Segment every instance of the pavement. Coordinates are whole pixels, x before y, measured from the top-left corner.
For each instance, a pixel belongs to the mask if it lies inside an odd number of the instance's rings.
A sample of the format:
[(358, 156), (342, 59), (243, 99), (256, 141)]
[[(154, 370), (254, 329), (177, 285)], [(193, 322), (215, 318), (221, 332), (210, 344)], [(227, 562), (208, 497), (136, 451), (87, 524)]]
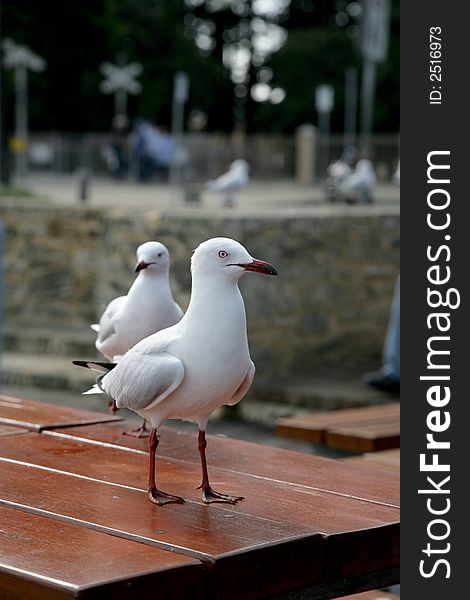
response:
[[(132, 179), (118, 180), (103, 176), (93, 177), (88, 181), (86, 199), (80, 199), (80, 181), (77, 174), (32, 173), (26, 177), (13, 179), (13, 184), (26, 189), (38, 196), (47, 204), (65, 206), (84, 206), (94, 208), (108, 208), (123, 207), (145, 209), (155, 208), (163, 210), (168, 209), (187, 212), (194, 211), (203, 212), (221, 208), (220, 195), (205, 191), (202, 184), (196, 184), (183, 188), (154, 182), (139, 183)], [(264, 212), (268, 209), (283, 215), (294, 209), (302, 209), (306, 210), (325, 207), (348, 211), (366, 209), (373, 212), (378, 209), (382, 212), (386, 206), (395, 212), (399, 206), (399, 187), (389, 182), (379, 183), (375, 188), (373, 204), (367, 205), (347, 205), (343, 202), (332, 203), (327, 200), (321, 184), (303, 185), (291, 180), (258, 181), (254, 180), (234, 196), (234, 207), (223, 210), (234, 212)]]

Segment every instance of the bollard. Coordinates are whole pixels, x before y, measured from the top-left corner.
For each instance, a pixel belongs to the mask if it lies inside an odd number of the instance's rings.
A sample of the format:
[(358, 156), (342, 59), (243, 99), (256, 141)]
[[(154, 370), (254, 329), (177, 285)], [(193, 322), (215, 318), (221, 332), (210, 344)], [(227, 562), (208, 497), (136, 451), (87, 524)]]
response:
[(316, 155), (316, 128), (310, 124), (305, 124), (296, 129), (295, 142), (295, 178), (298, 183), (309, 185), (313, 183), (315, 177)]
[(77, 173), (78, 187), (78, 192), (79, 200), (84, 203), (88, 200), (89, 190), (89, 181), (90, 179), (89, 174), (89, 170), (83, 167), (78, 169)]
[(198, 186), (196, 185), (188, 185), (186, 186), (185, 187), (184, 194), (185, 202), (188, 203), (192, 204), (196, 204), (200, 203), (200, 190)]

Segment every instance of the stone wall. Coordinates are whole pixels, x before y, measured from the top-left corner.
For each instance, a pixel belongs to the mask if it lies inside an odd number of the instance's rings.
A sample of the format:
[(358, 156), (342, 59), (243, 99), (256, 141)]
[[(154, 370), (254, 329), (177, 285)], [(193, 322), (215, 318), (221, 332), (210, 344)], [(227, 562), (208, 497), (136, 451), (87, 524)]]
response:
[(173, 291), (182, 308), (186, 308), (190, 293), (189, 261), (192, 250), (203, 240), (217, 236), (233, 237), (243, 243), (253, 256), (271, 262), (279, 271), (279, 278), (248, 274), (240, 281), (247, 309), (251, 352), (260, 376), (313, 375), (325, 367), (361, 367), (379, 359), (395, 280), (399, 270), (399, 210), (382, 207), (329, 207), (297, 211), (281, 216), (239, 215), (234, 212), (211, 215), (205, 211), (194, 209), (184, 215), (169, 211), (132, 214), (128, 209), (112, 210), (18, 206), (12, 203), (0, 207), (0, 216), (6, 227), (4, 267), (4, 314), (6, 324), (54, 330), (82, 331), (98, 318), (107, 302), (126, 291), (134, 277), (135, 251), (138, 244), (150, 239), (160, 240), (169, 248), (172, 259), (171, 278)]

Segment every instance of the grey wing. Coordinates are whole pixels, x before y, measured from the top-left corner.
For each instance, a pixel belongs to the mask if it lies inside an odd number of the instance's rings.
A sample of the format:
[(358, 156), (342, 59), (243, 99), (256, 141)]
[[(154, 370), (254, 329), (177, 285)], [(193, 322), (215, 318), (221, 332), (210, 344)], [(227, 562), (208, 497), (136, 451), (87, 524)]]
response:
[(106, 308), (100, 320), (98, 335), (98, 341), (103, 342), (116, 333), (116, 318), (120, 312), (127, 296), (121, 296), (111, 301)]
[(216, 179), (210, 182), (209, 183), (209, 189), (216, 192), (218, 191), (222, 191), (226, 190), (231, 183), (233, 178), (233, 173), (227, 172)]
[(184, 366), (181, 360), (173, 355), (166, 352), (162, 352), (155, 354), (132, 351), (127, 353), (114, 369), (101, 380), (102, 389), (116, 401), (116, 405), (120, 408), (125, 407), (137, 412), (159, 403), (179, 387), (184, 378)]

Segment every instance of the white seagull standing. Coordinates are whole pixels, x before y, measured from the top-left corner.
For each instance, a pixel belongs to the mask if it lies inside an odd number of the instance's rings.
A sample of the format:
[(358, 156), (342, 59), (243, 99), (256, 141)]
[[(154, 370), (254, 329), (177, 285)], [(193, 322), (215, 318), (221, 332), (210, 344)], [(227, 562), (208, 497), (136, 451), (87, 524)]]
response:
[(129, 290), (126, 296), (121, 296), (111, 301), (106, 308), (99, 323), (91, 326), (98, 333), (95, 346), (107, 359), (116, 361), (139, 341), (155, 332), (173, 325), (181, 319), (183, 312), (173, 298), (169, 283), (169, 250), (162, 244), (155, 241), (148, 241), (138, 247), (137, 252), (137, 264), (135, 270), (138, 275)]
[(372, 190), (376, 184), (376, 175), (371, 161), (367, 159), (362, 159), (357, 162), (354, 172), (352, 173), (341, 181), (338, 186), (339, 191), (347, 198), (357, 197), (360, 203), (368, 203), (372, 202)]
[[(183, 312), (178, 304), (174, 301), (169, 284), (169, 250), (162, 244), (155, 241), (148, 241), (139, 246), (137, 250), (137, 264), (135, 270), (138, 275), (129, 290), (126, 296), (121, 296), (111, 301), (106, 308), (99, 323), (91, 326), (98, 333), (95, 346), (108, 360), (116, 362), (131, 348), (142, 339), (162, 329), (172, 326), (181, 319)], [(145, 424), (137, 430), (127, 433), (141, 435), (146, 432)], [(111, 401), (110, 410), (115, 413), (116, 408)]]
[(392, 177), (392, 182), (397, 185), (400, 185), (400, 161), (399, 159), (397, 166), (397, 167)]
[(222, 198), (222, 205), (229, 207), (233, 206), (234, 202), (232, 194), (246, 186), (249, 180), (249, 166), (246, 160), (239, 159), (231, 163), (228, 171), (216, 179), (208, 181), (206, 184), (206, 188), (210, 191), (220, 193)]
[(209, 484), (205, 451), (206, 445), (205, 432), (209, 417), (214, 410), (223, 405), (234, 405), (242, 399), (250, 388), (256, 370), (249, 353), (244, 302), (237, 282), (247, 270), (277, 276), (276, 270), (268, 263), (253, 258), (241, 244), (229, 238), (213, 238), (202, 243), (194, 252), (191, 263), (192, 277), (192, 296), (186, 313), (176, 325), (152, 335), (138, 343), (115, 366), (82, 361), (73, 361), (78, 365), (106, 372), (97, 379), (95, 391), (104, 392), (114, 399), (118, 407), (126, 407), (151, 421), (152, 427), (149, 442), (150, 459), (148, 496), (150, 501), (160, 505), (172, 502), (185, 502), (182, 498), (163, 492), (156, 487), (155, 464), (159, 428), (168, 419), (177, 418), (196, 422), (199, 428), (198, 442), (202, 471), (202, 498), (205, 503), (218, 502), (238, 503), (243, 497), (231, 496), (214, 491)]

